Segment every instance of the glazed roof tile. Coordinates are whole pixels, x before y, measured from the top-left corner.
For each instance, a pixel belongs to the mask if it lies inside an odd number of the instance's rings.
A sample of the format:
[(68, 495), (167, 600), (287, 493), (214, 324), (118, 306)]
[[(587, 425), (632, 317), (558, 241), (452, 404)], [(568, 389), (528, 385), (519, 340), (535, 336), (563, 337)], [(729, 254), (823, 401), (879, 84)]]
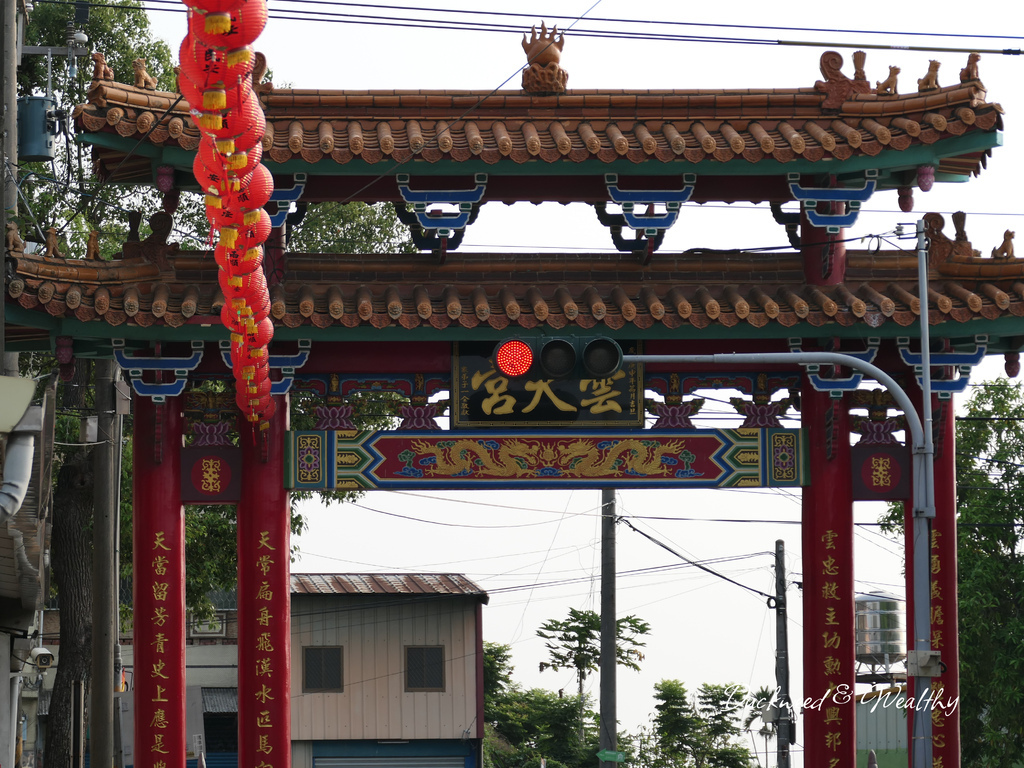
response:
[[(290, 254), (283, 281), (271, 287), (271, 315), (279, 328), (430, 328), (436, 330), (535, 328), (680, 329), (775, 328), (781, 337), (795, 327), (855, 326), (904, 328), (918, 321), (920, 312), (916, 283), (916, 259), (904, 252), (848, 251), (845, 282), (829, 286), (806, 285), (799, 253), (767, 254), (707, 250), (658, 255), (645, 267), (626, 254), (450, 254), (442, 265), (431, 254), (353, 255)], [(217, 324), (224, 300), (217, 284), (217, 268), (209, 252), (187, 252), (165, 245), (163, 259), (144, 258), (146, 246), (127, 244), (125, 257), (111, 262), (52, 258), (35, 255), (9, 256), (15, 274), (8, 284), (8, 296), (22, 307), (57, 317), (139, 327)], [(934, 264), (930, 279), (930, 320), (934, 324), (1024, 315), (1024, 260), (997, 260), (972, 255), (967, 242), (967, 255), (953, 263)], [(935, 263), (954, 247), (938, 229), (932, 233)]]
[[(877, 156), (885, 149), (900, 152), (970, 133), (991, 133), (1002, 129), (1001, 107), (987, 101), (983, 84), (975, 79), (923, 92), (897, 95), (876, 94), (865, 81), (851, 81), (841, 75), (805, 88), (714, 90), (576, 90), (554, 95), (539, 95), (522, 91), (483, 92), (443, 90), (333, 91), (259, 87), (267, 122), (263, 160), (271, 166), (297, 161), (341, 167), (358, 160), (366, 164), (417, 159), (427, 163), (481, 161), (495, 170), (536, 161), (551, 164), (565, 162), (636, 166), (641, 163), (741, 163), (758, 174), (757, 163), (769, 159), (784, 163)], [(86, 134), (109, 132), (159, 145), (194, 150), (200, 138), (184, 100), (174, 104), (178, 94), (149, 91), (110, 81), (93, 81), (87, 103), (75, 109), (79, 129)], [(986, 150), (969, 154), (955, 150), (957, 174), (979, 173)], [(97, 148), (101, 173), (112, 173), (120, 157)], [(142, 166), (118, 169), (118, 180), (151, 171)], [(845, 83), (857, 86), (839, 98), (834, 91)]]

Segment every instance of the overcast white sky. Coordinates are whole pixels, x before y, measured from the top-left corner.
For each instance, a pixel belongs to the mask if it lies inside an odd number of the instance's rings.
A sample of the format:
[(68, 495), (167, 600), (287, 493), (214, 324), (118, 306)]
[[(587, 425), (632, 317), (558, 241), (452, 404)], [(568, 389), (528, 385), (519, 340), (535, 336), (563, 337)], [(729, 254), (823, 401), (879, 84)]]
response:
[[(353, 506), (304, 509), (311, 526), (297, 542), (302, 553), (294, 569), (303, 572), (424, 571), (465, 573), (492, 593), (485, 615), (485, 638), (513, 645), (517, 680), (528, 686), (574, 690), (572, 674), (537, 671), (546, 654), (534, 630), (547, 619), (564, 617), (569, 607), (599, 609), (600, 491), (424, 494), (373, 492)], [(692, 42), (622, 41), (574, 36), (569, 29), (562, 60), (571, 88), (726, 88), (811, 86), (819, 78), (819, 56), (833, 44), (919, 46), (979, 50), (1024, 48), (1024, 6), (992, 0), (872, 5), (843, 3), (791, 4), (752, 2), (710, 3), (601, 1), (541, 2), (527, 0), (513, 5), (470, 2), (430, 4), (435, 8), (500, 9), (537, 14), (531, 18), (475, 18), (528, 27), (557, 13), (588, 16), (575, 27), (705, 36), (817, 42), (809, 47)], [(618, 526), (619, 614), (635, 613), (653, 625), (642, 673), (621, 670), (619, 714), (624, 729), (636, 730), (651, 714), (653, 684), (663, 678), (680, 678), (692, 691), (703, 682), (774, 686), (774, 618), (762, 598), (690, 567), (635, 533)], [(277, 84), (305, 88), (382, 89), (408, 88), (517, 89), (524, 56), (517, 34), (414, 29), (272, 18), (256, 47), (266, 53)], [(799, 493), (764, 491), (621, 491), (618, 513), (693, 559), (740, 558), (713, 566), (724, 574), (763, 592), (773, 592), (772, 552), (777, 538), (786, 540), (789, 579), (800, 579), (799, 525)], [(895, 191), (875, 195), (851, 234), (863, 236), (886, 232), (929, 211), (968, 211), (967, 234), (985, 254), (999, 243), (1004, 229), (1019, 229), (1024, 208), (1020, 185), (1024, 140), (1023, 58), (984, 53), (979, 68), (990, 98), (1006, 108), (1005, 147), (995, 149), (987, 171), (967, 185), (938, 185), (928, 194), (917, 191), (915, 214), (900, 214)], [(463, 250), (608, 249), (608, 236), (587, 206), (486, 206), (467, 235)], [(687, 206), (662, 248), (780, 246), (787, 240), (765, 206)], [(901, 549), (871, 528), (859, 527), (856, 540), (857, 590), (903, 593)], [(914, 91), (931, 58), (941, 61), (939, 84), (955, 83), (967, 53), (867, 49), (866, 72), (871, 81), (885, 79), (891, 64), (902, 68), (900, 91)], [(801, 593), (791, 589), (790, 635), (794, 697), (800, 696)], [(176, 51), (185, 31), (183, 14), (151, 13), (156, 30)], [(596, 22), (595, 18), (707, 24), (701, 27)], [(880, 505), (857, 504), (857, 522), (876, 522)], [(321, 7), (270, 0), (271, 13)], [(380, 15), (383, 9), (338, 6), (331, 12)], [(845, 73), (852, 74), (852, 49), (838, 48), (846, 59)], [(395, 11), (388, 15), (423, 18), (422, 11)], [(708, 402), (706, 409), (726, 413), (730, 406)], [(985, 371), (998, 375), (1002, 363), (993, 359)], [(755, 30), (709, 25), (752, 25)], [(596, 675), (587, 687), (597, 696)], [(966, 36), (1014, 35), (1014, 39)]]

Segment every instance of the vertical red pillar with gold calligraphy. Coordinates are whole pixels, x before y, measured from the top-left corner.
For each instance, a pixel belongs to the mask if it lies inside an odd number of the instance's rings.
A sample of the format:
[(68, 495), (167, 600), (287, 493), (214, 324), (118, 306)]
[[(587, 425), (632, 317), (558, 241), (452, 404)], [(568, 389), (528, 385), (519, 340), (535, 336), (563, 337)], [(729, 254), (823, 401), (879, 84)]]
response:
[(242, 456), (242, 488), (238, 512), (238, 619), (239, 623), (238, 674), (239, 764), (248, 768), (288, 768), (291, 764), (290, 709), (290, 523), (288, 495), (284, 487), (284, 438), (287, 427), (287, 398), (279, 398), (266, 430), (255, 429), (252, 423), (240, 420)]
[(960, 730), (958, 644), (956, 495), (955, 468), (955, 420), (952, 400), (933, 401), (933, 412), (936, 425), (935, 436), (935, 497), (936, 515), (932, 523), (930, 546), (930, 604), (931, 648), (940, 651), (945, 670), (941, 676), (932, 679), (932, 702), (926, 712), (932, 719), (933, 768), (960, 768)]
[(163, 403), (156, 403), (150, 398), (136, 396), (133, 443), (133, 591), (134, 735), (136, 768), (179, 768), (186, 763), (185, 666), (184, 512), (180, 489), (180, 453), (182, 445), (183, 418), (181, 398), (169, 398)]
[(807, 436), (811, 484), (802, 490), (803, 625), (804, 659), (803, 715), (805, 748), (804, 765), (820, 768), (853, 768), (856, 764), (856, 742), (854, 688), (855, 680), (855, 648), (853, 556), (853, 513), (849, 415), (845, 399), (832, 399), (827, 392), (817, 392), (805, 381), (801, 401), (802, 424)]

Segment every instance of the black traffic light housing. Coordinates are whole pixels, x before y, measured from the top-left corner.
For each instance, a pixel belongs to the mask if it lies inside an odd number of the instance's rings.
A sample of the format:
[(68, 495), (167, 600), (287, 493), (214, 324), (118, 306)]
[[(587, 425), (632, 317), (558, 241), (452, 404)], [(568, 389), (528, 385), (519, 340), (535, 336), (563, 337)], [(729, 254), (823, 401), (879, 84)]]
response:
[(493, 357), (496, 369), (505, 376), (512, 378), (528, 375), (550, 379), (606, 379), (614, 375), (622, 367), (622, 352), (618, 343), (613, 339), (606, 337), (587, 337), (566, 336), (560, 337), (516, 338), (501, 341), (496, 345)]

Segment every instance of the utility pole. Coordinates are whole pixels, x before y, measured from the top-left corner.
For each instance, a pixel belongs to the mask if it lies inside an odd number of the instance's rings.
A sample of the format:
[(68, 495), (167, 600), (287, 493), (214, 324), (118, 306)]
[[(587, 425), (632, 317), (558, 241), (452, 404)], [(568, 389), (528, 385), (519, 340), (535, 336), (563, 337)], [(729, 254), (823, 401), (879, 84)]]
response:
[[(617, 629), (616, 616), (616, 554), (615, 543), (616, 501), (614, 488), (603, 488), (602, 493), (601, 515), (602, 519), (601, 576), (601, 642), (600, 665), (600, 721), (599, 750), (615, 752), (617, 747), (616, 673), (617, 669), (616, 650)], [(615, 762), (601, 761), (601, 768), (618, 768)]]
[(777, 717), (776, 722), (777, 754), (777, 768), (790, 768), (790, 745), (795, 737), (794, 716), (790, 696), (788, 645), (787, 607), (784, 540), (776, 540), (775, 564), (776, 576), (776, 629), (777, 633), (776, 648)]
[(118, 505), (120, 442), (120, 416), (117, 412), (115, 384), (118, 368), (112, 359), (98, 359), (95, 364), (97, 427), (97, 443), (93, 455), (94, 503), (92, 613), (93, 619), (93, 651), (92, 655), (89, 718), (91, 766), (112, 766), (114, 756), (114, 686), (115, 678), (114, 661), (118, 632), (117, 592), (118, 564), (115, 559), (117, 548), (115, 539), (119, 514)]
[[(0, 35), (0, 71), (2, 78), (0, 97), (0, 162), (3, 166), (0, 170), (0, 202), (2, 206), (0, 213), (0, 227), (5, 235), (10, 214), (17, 214), (17, 194), (14, 179), (9, 177), (8, 169), (16, 168), (18, 159), (17, 136), (17, 71), (19, 62), (18, 47), (18, 13), (16, 0), (7, 0), (2, 3), (2, 31)], [(4, 302), (0, 302), (0, 361), (5, 351), (5, 311)], [(5, 268), (6, 247), (0, 255), (0, 267)]]

